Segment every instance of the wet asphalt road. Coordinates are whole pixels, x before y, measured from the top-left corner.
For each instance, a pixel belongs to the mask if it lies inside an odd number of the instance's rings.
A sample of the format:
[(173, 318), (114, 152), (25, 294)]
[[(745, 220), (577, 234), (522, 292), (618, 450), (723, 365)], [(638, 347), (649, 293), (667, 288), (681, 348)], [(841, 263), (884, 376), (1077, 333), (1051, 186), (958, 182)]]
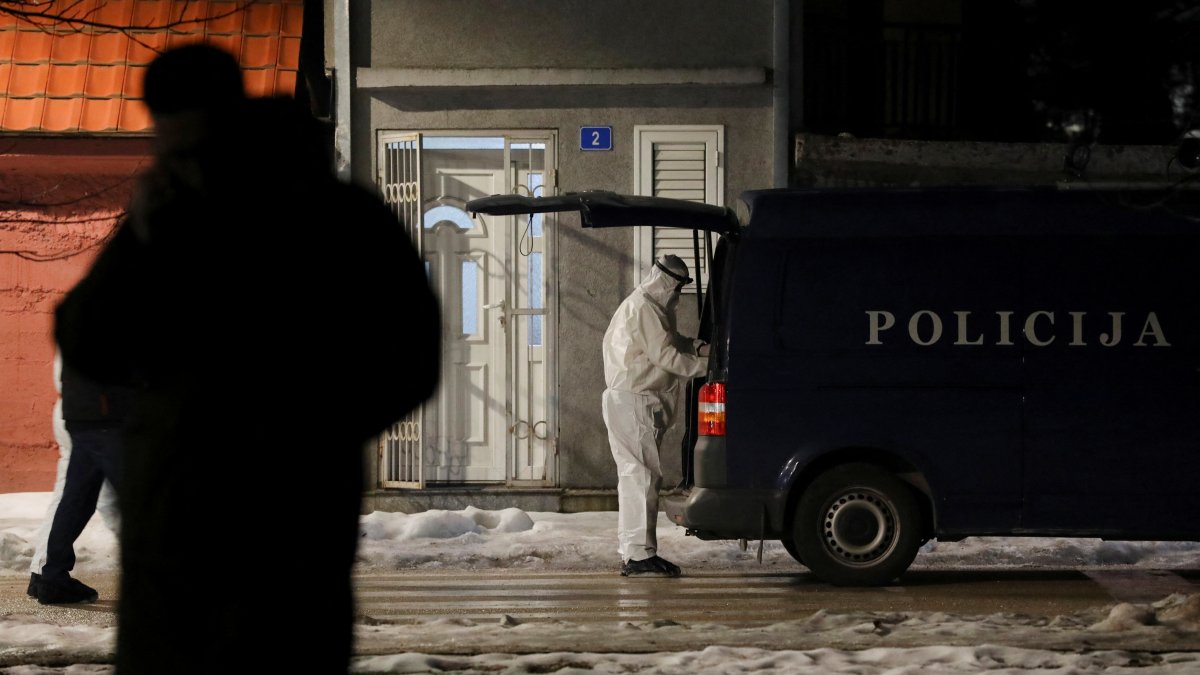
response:
[(736, 572), (691, 574), (677, 579), (623, 579), (615, 573), (517, 572), (500, 570), (477, 572), (403, 572), (358, 576), (359, 614), (386, 621), (461, 617), (482, 621), (517, 615), (524, 621), (564, 620), (577, 623), (664, 620), (749, 625), (804, 619), (817, 611), (842, 612), (926, 611), (959, 614), (1015, 613), (1050, 617), (1104, 607), (1120, 602), (1149, 602), (1159, 600), (1172, 593), (1200, 593), (1200, 571), (1118, 570), (1063, 570), (911, 571), (896, 585), (878, 588), (836, 588), (815, 580), (810, 574)]
[[(1018, 613), (1039, 616), (1054, 616), (1109, 606), (1117, 602), (1152, 602), (1173, 593), (1200, 593), (1200, 570), (913, 570), (897, 584), (878, 588), (836, 588), (820, 582), (808, 573), (711, 572), (689, 574), (677, 579), (625, 579), (613, 572), (534, 572), (498, 569), (475, 571), (403, 571), (355, 575), (359, 615), (392, 623), (456, 617), (488, 622), (509, 615), (528, 621), (560, 620), (580, 623), (666, 620), (752, 625), (807, 618), (816, 611), (847, 612), (927, 611), (960, 614)], [(27, 577), (5, 576), (0, 577), (0, 615), (37, 615), (62, 624), (111, 625), (115, 610), (115, 577), (83, 578), (100, 591), (101, 601), (90, 605), (43, 607), (24, 595)]]
[[(358, 640), (355, 648), (359, 655), (411, 653), (442, 654), (681, 651), (702, 649), (713, 644), (781, 649), (894, 647), (995, 644), (1056, 650), (1109, 649), (1157, 652), (1200, 650), (1200, 632), (1156, 629), (1081, 637), (1080, 629), (1101, 621), (1118, 602), (1151, 603), (1174, 593), (1200, 594), (1200, 570), (1109, 570), (913, 570), (895, 585), (878, 588), (834, 588), (801, 571), (787, 573), (750, 570), (693, 573), (677, 579), (625, 579), (613, 572), (534, 572), (508, 569), (463, 571), (417, 570), (356, 574)], [(115, 626), (115, 577), (84, 578), (101, 592), (101, 601), (91, 605), (43, 606), (24, 595), (27, 577), (1, 576), (0, 581), (0, 618), (65, 626)], [(10, 653), (0, 650), (0, 667), (21, 664), (55, 664), (70, 656), (21, 648)], [(939, 631), (936, 616), (980, 617), (969, 630)], [(76, 654), (77, 662), (110, 663), (112, 652), (102, 648), (93, 654)], [(264, 607), (264, 625), (271, 622), (269, 607)]]

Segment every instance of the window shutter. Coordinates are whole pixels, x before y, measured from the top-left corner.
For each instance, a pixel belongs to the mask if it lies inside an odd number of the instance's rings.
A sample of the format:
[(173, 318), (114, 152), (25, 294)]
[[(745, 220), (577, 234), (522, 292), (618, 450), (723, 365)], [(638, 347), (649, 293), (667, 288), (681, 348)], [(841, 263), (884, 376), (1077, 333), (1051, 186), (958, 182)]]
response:
[[(722, 135), (720, 127), (640, 127), (638, 136), (639, 150), (639, 194), (670, 198), (721, 205), (721, 168), (718, 162)], [(654, 260), (663, 255), (677, 255), (687, 263), (692, 277), (704, 287), (707, 283), (707, 265), (704, 232), (699, 233), (700, 268), (696, 270), (694, 232), (686, 229), (655, 227), (645, 235), (639, 258), (639, 274), (644, 274)], [(684, 293), (695, 293), (695, 282), (685, 287)]]

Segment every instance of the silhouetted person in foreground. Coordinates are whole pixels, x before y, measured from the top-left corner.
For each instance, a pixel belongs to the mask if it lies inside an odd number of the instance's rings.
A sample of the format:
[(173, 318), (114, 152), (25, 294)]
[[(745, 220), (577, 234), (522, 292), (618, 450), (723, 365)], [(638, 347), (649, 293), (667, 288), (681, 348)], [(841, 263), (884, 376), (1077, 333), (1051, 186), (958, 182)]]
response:
[(117, 663), (118, 673), (345, 672), (350, 657), (353, 614), (350, 576), (357, 540), (364, 442), (431, 394), (438, 371), (439, 319), (423, 268), (398, 220), (375, 196), (334, 181), (313, 120), (287, 100), (245, 100), (238, 66), (226, 53), (197, 44), (165, 53), (148, 67), (144, 94), (156, 122), (156, 159), (136, 191), (127, 221), (58, 310), (57, 336), (67, 362), (99, 380), (136, 384), (144, 388), (130, 420), (120, 500), (123, 515)]

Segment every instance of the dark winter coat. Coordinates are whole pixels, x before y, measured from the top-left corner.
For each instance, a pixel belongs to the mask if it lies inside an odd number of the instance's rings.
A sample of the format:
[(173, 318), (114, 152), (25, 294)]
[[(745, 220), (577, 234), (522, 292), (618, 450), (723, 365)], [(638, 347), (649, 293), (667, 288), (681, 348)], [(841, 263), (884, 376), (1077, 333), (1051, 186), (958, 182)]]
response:
[(98, 382), (87, 377), (65, 363), (61, 373), (61, 391), (63, 420), (68, 431), (75, 431), (87, 429), (120, 428), (129, 415), (135, 400), (136, 390), (130, 387)]
[(66, 362), (101, 380), (142, 383), (144, 389), (130, 421), (123, 492), (122, 571), (117, 662), (120, 673), (229, 672), (232, 663), (254, 672), (338, 672), (347, 669), (353, 611), (350, 583), (362, 486), (363, 443), (431, 395), (437, 377), (440, 320), (422, 265), (396, 217), (373, 194), (333, 181), (305, 118), (278, 101), (253, 101), (236, 110), (180, 118), (159, 126), (159, 153), (137, 192), (129, 217), (88, 274), (59, 307), (56, 333)]

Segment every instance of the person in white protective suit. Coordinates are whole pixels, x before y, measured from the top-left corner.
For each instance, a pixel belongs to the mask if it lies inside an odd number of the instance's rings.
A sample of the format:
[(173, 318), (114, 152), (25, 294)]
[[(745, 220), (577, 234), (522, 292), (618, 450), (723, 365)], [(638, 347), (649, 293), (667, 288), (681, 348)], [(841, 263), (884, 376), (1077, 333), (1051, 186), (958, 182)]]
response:
[(664, 434), (672, 422), (681, 381), (703, 375), (707, 369), (707, 345), (676, 333), (674, 311), (682, 287), (690, 281), (686, 264), (678, 256), (668, 255), (656, 261), (647, 278), (620, 304), (604, 335), (603, 354), (606, 387), (602, 401), (602, 411), (618, 473), (618, 537), (623, 576), (680, 576), (680, 568), (657, 555), (656, 526), (658, 514), (658, 493), (662, 477), (658, 450)]

